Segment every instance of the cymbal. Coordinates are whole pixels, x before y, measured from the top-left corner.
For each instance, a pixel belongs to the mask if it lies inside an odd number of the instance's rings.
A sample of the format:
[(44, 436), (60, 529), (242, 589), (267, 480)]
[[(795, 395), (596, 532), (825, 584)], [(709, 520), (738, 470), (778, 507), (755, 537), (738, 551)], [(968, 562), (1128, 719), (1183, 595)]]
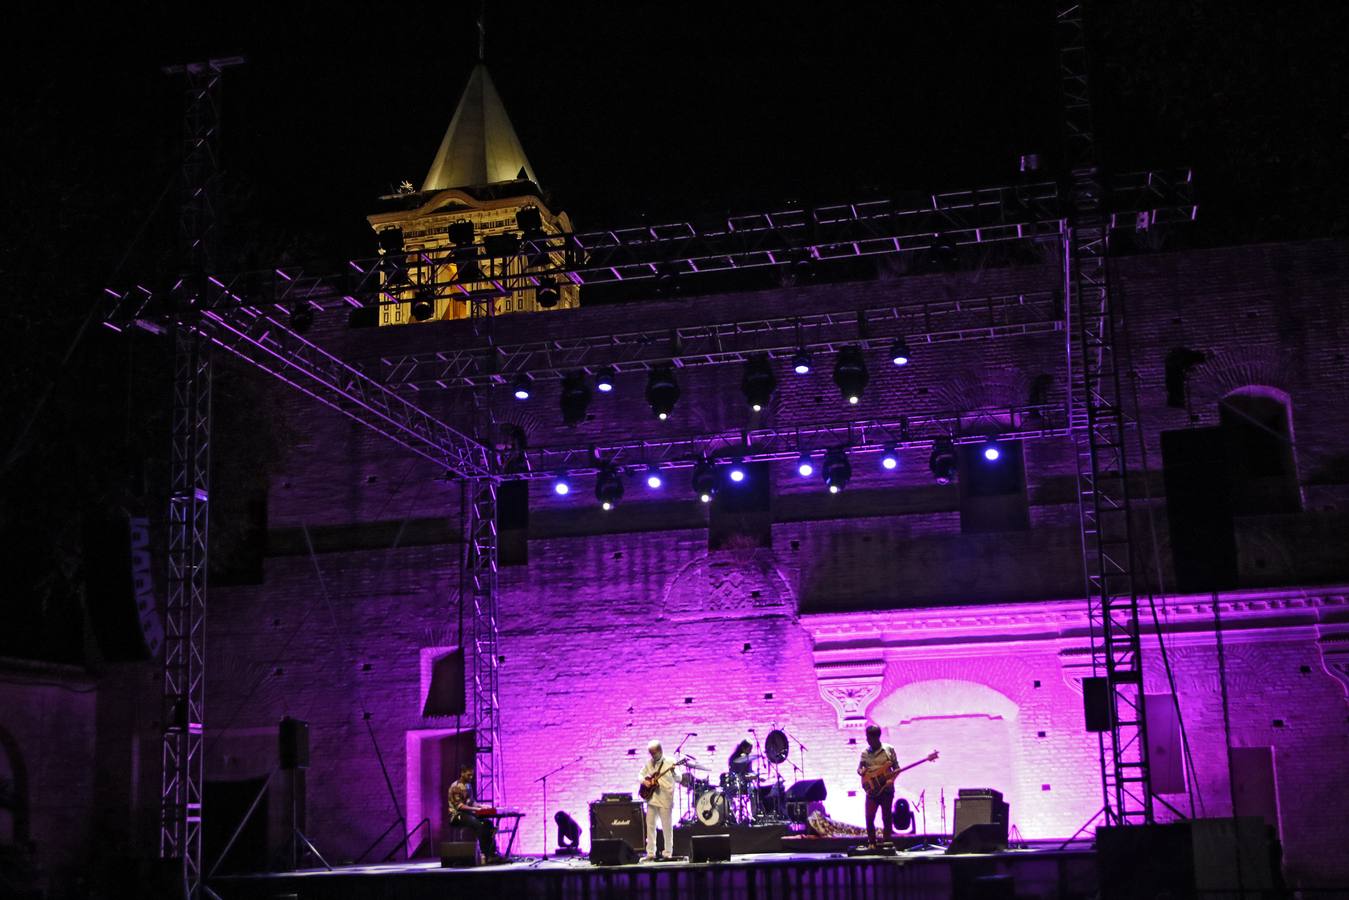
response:
[(699, 771), (710, 771), (708, 768), (690, 760), (683, 764), (684, 768)]
[(753, 762), (761, 759), (760, 754), (744, 754), (746, 755), (736, 756), (731, 760), (731, 764), (738, 765)]

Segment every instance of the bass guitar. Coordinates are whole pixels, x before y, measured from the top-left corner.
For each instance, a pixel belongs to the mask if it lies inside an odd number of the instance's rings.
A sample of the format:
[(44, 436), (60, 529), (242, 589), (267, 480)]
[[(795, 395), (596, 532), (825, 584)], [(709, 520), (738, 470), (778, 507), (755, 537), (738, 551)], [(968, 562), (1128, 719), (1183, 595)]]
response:
[(898, 776), (902, 773), (924, 763), (934, 761), (940, 757), (938, 751), (934, 750), (931, 754), (908, 765), (893, 771), (884, 768), (869, 770), (862, 775), (862, 785), (868, 799), (876, 799), (893, 785)]
[(689, 761), (686, 759), (681, 759), (670, 763), (668, 767), (643, 779), (638, 789), (638, 794), (642, 800), (649, 800), (651, 796), (655, 793), (659, 779), (673, 770), (676, 766), (684, 764)]

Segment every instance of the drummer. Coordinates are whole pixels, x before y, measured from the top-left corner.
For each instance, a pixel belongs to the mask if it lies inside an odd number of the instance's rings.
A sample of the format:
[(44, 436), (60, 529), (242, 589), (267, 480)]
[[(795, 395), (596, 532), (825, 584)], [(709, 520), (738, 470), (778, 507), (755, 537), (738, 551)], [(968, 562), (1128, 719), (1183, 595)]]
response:
[(731, 775), (746, 778), (751, 774), (751, 768), (753, 761), (757, 758), (753, 753), (753, 746), (749, 740), (743, 738), (733, 751), (728, 760), (728, 771)]

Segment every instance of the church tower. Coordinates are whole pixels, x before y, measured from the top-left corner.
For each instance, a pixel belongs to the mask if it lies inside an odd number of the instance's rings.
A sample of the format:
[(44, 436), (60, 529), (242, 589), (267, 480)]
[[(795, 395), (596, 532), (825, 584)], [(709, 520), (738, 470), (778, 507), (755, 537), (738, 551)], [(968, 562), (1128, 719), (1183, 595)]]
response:
[(566, 212), (553, 213), (543, 201), (541, 189), (484, 63), (478, 60), (420, 190), (407, 185), (401, 193), (381, 198), (381, 209), (367, 218), (380, 239), (381, 253), (403, 251), (409, 254), (406, 271), (392, 267), (382, 277), (386, 297), (397, 296), (399, 303), (381, 303), (379, 321), (381, 326), (470, 317), (473, 301), (493, 304), (496, 315), (578, 307), (579, 285), (547, 273), (561, 261), (560, 254), (531, 252), (529, 239), (573, 230)]

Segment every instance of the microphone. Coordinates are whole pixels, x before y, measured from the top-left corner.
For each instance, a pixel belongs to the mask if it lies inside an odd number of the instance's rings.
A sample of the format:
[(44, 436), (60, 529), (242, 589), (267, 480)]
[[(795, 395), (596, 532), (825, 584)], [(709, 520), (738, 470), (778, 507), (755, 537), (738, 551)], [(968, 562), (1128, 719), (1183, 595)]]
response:
[(689, 732), (691, 733), (686, 733), (686, 737), (689, 736), (697, 736), (699, 735), (695, 732)]
[(755, 728), (751, 727), (747, 729), (748, 733), (756, 733)]

